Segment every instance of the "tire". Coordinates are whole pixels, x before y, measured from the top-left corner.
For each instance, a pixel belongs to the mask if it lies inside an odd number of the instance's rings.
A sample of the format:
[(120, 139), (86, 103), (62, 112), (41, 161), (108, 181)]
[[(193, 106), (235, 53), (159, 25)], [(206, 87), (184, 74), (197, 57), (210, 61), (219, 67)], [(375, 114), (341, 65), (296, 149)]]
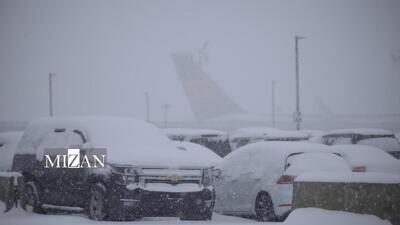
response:
[(38, 213), (45, 213), (45, 212), (42, 207), (42, 205), (40, 199), (38, 187), (35, 182), (31, 181), (30, 181), (26, 183), (24, 187), (24, 192), (23, 196), (25, 204), (24, 209), (29, 212)]
[(275, 220), (276, 217), (274, 212), (273, 203), (270, 197), (267, 193), (260, 193), (257, 198), (255, 203), (256, 219), (259, 221), (271, 221)]
[(87, 211), (88, 217), (91, 219), (100, 221), (105, 220), (107, 219), (108, 215), (107, 215), (106, 188), (103, 184), (99, 183), (97, 183), (91, 188), (90, 193)]
[(193, 220), (204, 221), (213, 219), (212, 218), (212, 216), (213, 214), (211, 209), (207, 209), (199, 213), (195, 213), (185, 212), (180, 216), (180, 220), (184, 221)]

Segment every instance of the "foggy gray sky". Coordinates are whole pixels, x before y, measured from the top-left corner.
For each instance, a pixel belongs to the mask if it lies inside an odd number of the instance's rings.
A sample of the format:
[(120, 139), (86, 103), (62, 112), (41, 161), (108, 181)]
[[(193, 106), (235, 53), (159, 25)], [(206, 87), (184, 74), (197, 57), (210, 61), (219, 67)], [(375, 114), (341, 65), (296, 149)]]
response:
[(208, 40), (210, 61), (204, 68), (218, 84), (250, 114), (264, 114), (270, 112), (270, 80), (278, 80), (276, 98), (280, 113), (293, 113), (294, 106), (294, 34), (308, 37), (300, 42), (300, 65), (302, 109), (303, 113), (320, 113), (314, 97), (318, 96), (334, 113), (400, 113), (400, 57), (392, 57), (400, 55), (400, 1), (360, 0), (321, 1), (317, 0), (287, 1), (283, 0), (271, 1), (186, 1), (121, 1), (38, 0), (34, 1), (10, 0), (0, 0), (0, 120), (25, 120), (48, 115), (48, 73), (53, 72), (57, 74), (54, 80), (55, 115), (102, 114), (145, 118), (144, 92), (149, 91), (151, 100), (151, 119), (162, 119), (161, 105), (167, 102), (171, 104), (170, 117), (174, 120), (194, 119), (170, 57), (173, 52), (190, 51), (194, 53)]

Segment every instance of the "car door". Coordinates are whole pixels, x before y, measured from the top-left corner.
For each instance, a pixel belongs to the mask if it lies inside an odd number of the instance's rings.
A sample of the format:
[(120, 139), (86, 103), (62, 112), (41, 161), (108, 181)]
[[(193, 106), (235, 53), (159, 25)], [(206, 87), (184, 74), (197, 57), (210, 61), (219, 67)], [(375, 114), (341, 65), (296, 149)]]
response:
[[(83, 185), (84, 175), (84, 169), (66, 168), (59, 168), (52, 167), (48, 168), (43, 168), (40, 173), (44, 194), (44, 202), (47, 203), (57, 205), (72, 205), (78, 199), (80, 199), (78, 190)], [(72, 129), (58, 128), (48, 132), (41, 141), (38, 150), (38, 154), (44, 154), (46, 150), (52, 150), (47, 152), (54, 155), (66, 154), (68, 148), (73, 147), (75, 148), (81, 146), (83, 143), (82, 137)], [(60, 164), (63, 165), (62, 158), (60, 156)]]
[(248, 211), (245, 206), (246, 204), (248, 193), (247, 183), (252, 175), (251, 167), (250, 154), (241, 154), (239, 160), (233, 160), (231, 170), (230, 168), (231, 174), (227, 180), (227, 184), (229, 187), (228, 191), (229, 207), (235, 214), (242, 214)]
[(256, 152), (252, 151), (247, 154), (247, 158), (245, 158), (245, 165), (247, 165), (242, 171), (239, 176), (237, 181), (235, 187), (238, 187), (234, 190), (236, 193), (240, 193), (238, 200), (236, 203), (240, 213), (247, 214), (253, 211), (254, 205), (254, 197), (258, 194), (264, 173), (264, 168), (265, 160)]
[(214, 179), (214, 184), (216, 196), (215, 210), (219, 212), (225, 212), (230, 211), (232, 210), (228, 207), (231, 205), (229, 196), (232, 191), (231, 190), (230, 191), (231, 187), (229, 182), (231, 178), (231, 176), (227, 169), (221, 168), (221, 172), (219, 176)]
[(229, 158), (222, 162), (221, 169), (221, 175), (215, 181), (217, 202), (216, 205), (216, 210), (221, 211), (225, 213), (234, 213), (241, 209), (236, 206), (239, 196), (238, 196), (236, 183), (237, 183), (240, 173), (243, 169), (244, 165), (243, 162), (243, 158), (239, 155), (232, 155), (234, 156)]

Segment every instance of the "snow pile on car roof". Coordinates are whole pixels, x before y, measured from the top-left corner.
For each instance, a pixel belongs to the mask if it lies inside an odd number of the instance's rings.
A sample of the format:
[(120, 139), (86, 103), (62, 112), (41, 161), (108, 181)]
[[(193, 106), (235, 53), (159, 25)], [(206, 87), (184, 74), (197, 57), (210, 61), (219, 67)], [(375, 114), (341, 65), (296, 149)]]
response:
[(396, 184), (400, 184), (400, 175), (384, 173), (376, 173), (370, 172), (372, 173), (348, 172), (349, 173), (341, 172), (306, 172), (308, 173), (303, 173), (298, 176), (295, 180), (297, 182), (324, 182), (347, 183), (375, 183)]
[(287, 168), (284, 174), (294, 175), (298, 175), (302, 173), (313, 171), (338, 172), (351, 172), (351, 168), (349, 166), (346, 162), (345, 159), (340, 156), (330, 152), (307, 152), (309, 153), (297, 154), (292, 156), (287, 159)]
[(226, 133), (222, 131), (218, 130), (208, 129), (203, 129), (185, 128), (163, 128), (162, 131), (163, 131), (167, 134), (171, 134), (175, 135), (180, 134), (194, 135), (211, 134), (222, 135), (226, 135)]
[(334, 145), (329, 147), (334, 151), (339, 153), (343, 155), (352, 167), (358, 167), (362, 166), (366, 167), (366, 172), (372, 172), (391, 173), (400, 174), (400, 160), (394, 158), (394, 157), (383, 150), (375, 147), (364, 145)]
[(373, 215), (359, 214), (347, 212), (327, 210), (315, 208), (299, 208), (291, 212), (288, 217), (283, 224), (286, 225), (348, 225), (388, 225), (392, 224), (389, 221), (383, 220)]
[(308, 133), (299, 131), (282, 130), (274, 128), (262, 127), (249, 127), (245, 128), (240, 128), (235, 131), (230, 137), (231, 139), (243, 137), (256, 137), (275, 138), (298, 138), (305, 139), (309, 137)]
[[(261, 168), (267, 169), (270, 171), (279, 172), (279, 173), (283, 172), (285, 165), (285, 160), (289, 155), (294, 153), (309, 152), (330, 152), (329, 146), (314, 143), (304, 142), (282, 142), (284, 141), (277, 142), (259, 142), (247, 145), (239, 148), (235, 151), (225, 156), (222, 163), (224, 167), (228, 165), (229, 168), (236, 171), (242, 171), (245, 167), (249, 171), (257, 171)], [(254, 163), (243, 165), (241, 164), (242, 160), (247, 158)], [(261, 160), (255, 160), (257, 159), (263, 159)]]
[(16, 150), (19, 141), (22, 135), (22, 132), (1, 132), (0, 135), (0, 171), (7, 171), (11, 170), (12, 163), (14, 154)]
[(389, 131), (389, 130), (373, 128), (351, 128), (349, 129), (342, 129), (332, 130), (324, 133), (323, 135), (342, 134), (353, 134), (370, 135), (393, 135), (393, 132)]
[(211, 168), (211, 166), (215, 166), (218, 164), (222, 161), (222, 158), (215, 153), (211, 150), (201, 145), (189, 142), (184, 142), (174, 141), (174, 142), (178, 147), (180, 149), (187, 152), (187, 153), (196, 157), (202, 160), (207, 163)]
[(183, 136), (193, 138), (199, 138), (203, 137), (214, 138), (226, 139), (227, 137), (227, 133), (219, 130), (205, 129), (182, 128), (163, 128), (162, 131), (168, 136)]
[(400, 151), (400, 144), (398, 140), (396, 138), (392, 137), (378, 137), (373, 138), (370, 138), (361, 140), (356, 144), (363, 145), (367, 145), (379, 148), (389, 152), (396, 151)]
[[(84, 147), (107, 148), (107, 156), (106, 158), (108, 163), (114, 163), (141, 166), (165, 166), (172, 167), (195, 166), (205, 166), (204, 161), (179, 149), (156, 127), (146, 122), (129, 118), (105, 117), (54, 117), (50, 118), (43, 118), (32, 121), (25, 131), (24, 136), (27, 142), (32, 141), (36, 141), (57, 129), (78, 129), (82, 131), (87, 141)], [(18, 148), (18, 153), (34, 153), (35, 149), (34, 146), (39, 146), (41, 143), (21, 143)]]

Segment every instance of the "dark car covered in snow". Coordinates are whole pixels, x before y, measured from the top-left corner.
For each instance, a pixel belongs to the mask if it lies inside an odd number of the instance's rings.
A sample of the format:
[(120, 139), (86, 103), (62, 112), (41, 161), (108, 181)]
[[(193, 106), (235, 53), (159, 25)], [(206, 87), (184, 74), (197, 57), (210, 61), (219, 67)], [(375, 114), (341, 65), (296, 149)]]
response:
[(381, 149), (387, 152), (396, 158), (400, 160), (400, 142), (396, 137), (393, 132), (387, 130), (381, 129), (359, 128), (353, 129), (343, 129), (330, 131), (325, 133), (318, 137), (313, 138), (311, 141), (318, 143), (329, 145), (340, 145), (349, 144), (366, 145), (376, 147)]
[[(46, 118), (34, 120), (26, 129), (18, 146), (13, 162), (13, 170), (19, 172), (24, 176), (25, 184), (25, 191), (24, 196), (27, 203), (27, 209), (40, 213), (55, 207), (80, 207), (91, 218), (97, 220), (128, 220), (148, 216), (178, 216), (183, 220), (206, 220), (211, 219), (214, 205), (215, 194), (212, 186), (212, 176), (210, 167), (206, 163), (201, 161), (194, 155), (180, 149), (155, 127), (144, 122), (131, 119), (100, 117), (80, 118), (67, 117), (69, 118)], [(96, 149), (103, 149), (105, 157), (104, 167), (99, 160), (95, 169), (94, 164), (99, 159), (80, 160), (77, 168), (70, 168), (69, 153), (71, 149), (79, 150), (78, 155), (87, 156)], [(61, 157), (48, 161), (52, 149), (69, 151), (66, 158)]]

